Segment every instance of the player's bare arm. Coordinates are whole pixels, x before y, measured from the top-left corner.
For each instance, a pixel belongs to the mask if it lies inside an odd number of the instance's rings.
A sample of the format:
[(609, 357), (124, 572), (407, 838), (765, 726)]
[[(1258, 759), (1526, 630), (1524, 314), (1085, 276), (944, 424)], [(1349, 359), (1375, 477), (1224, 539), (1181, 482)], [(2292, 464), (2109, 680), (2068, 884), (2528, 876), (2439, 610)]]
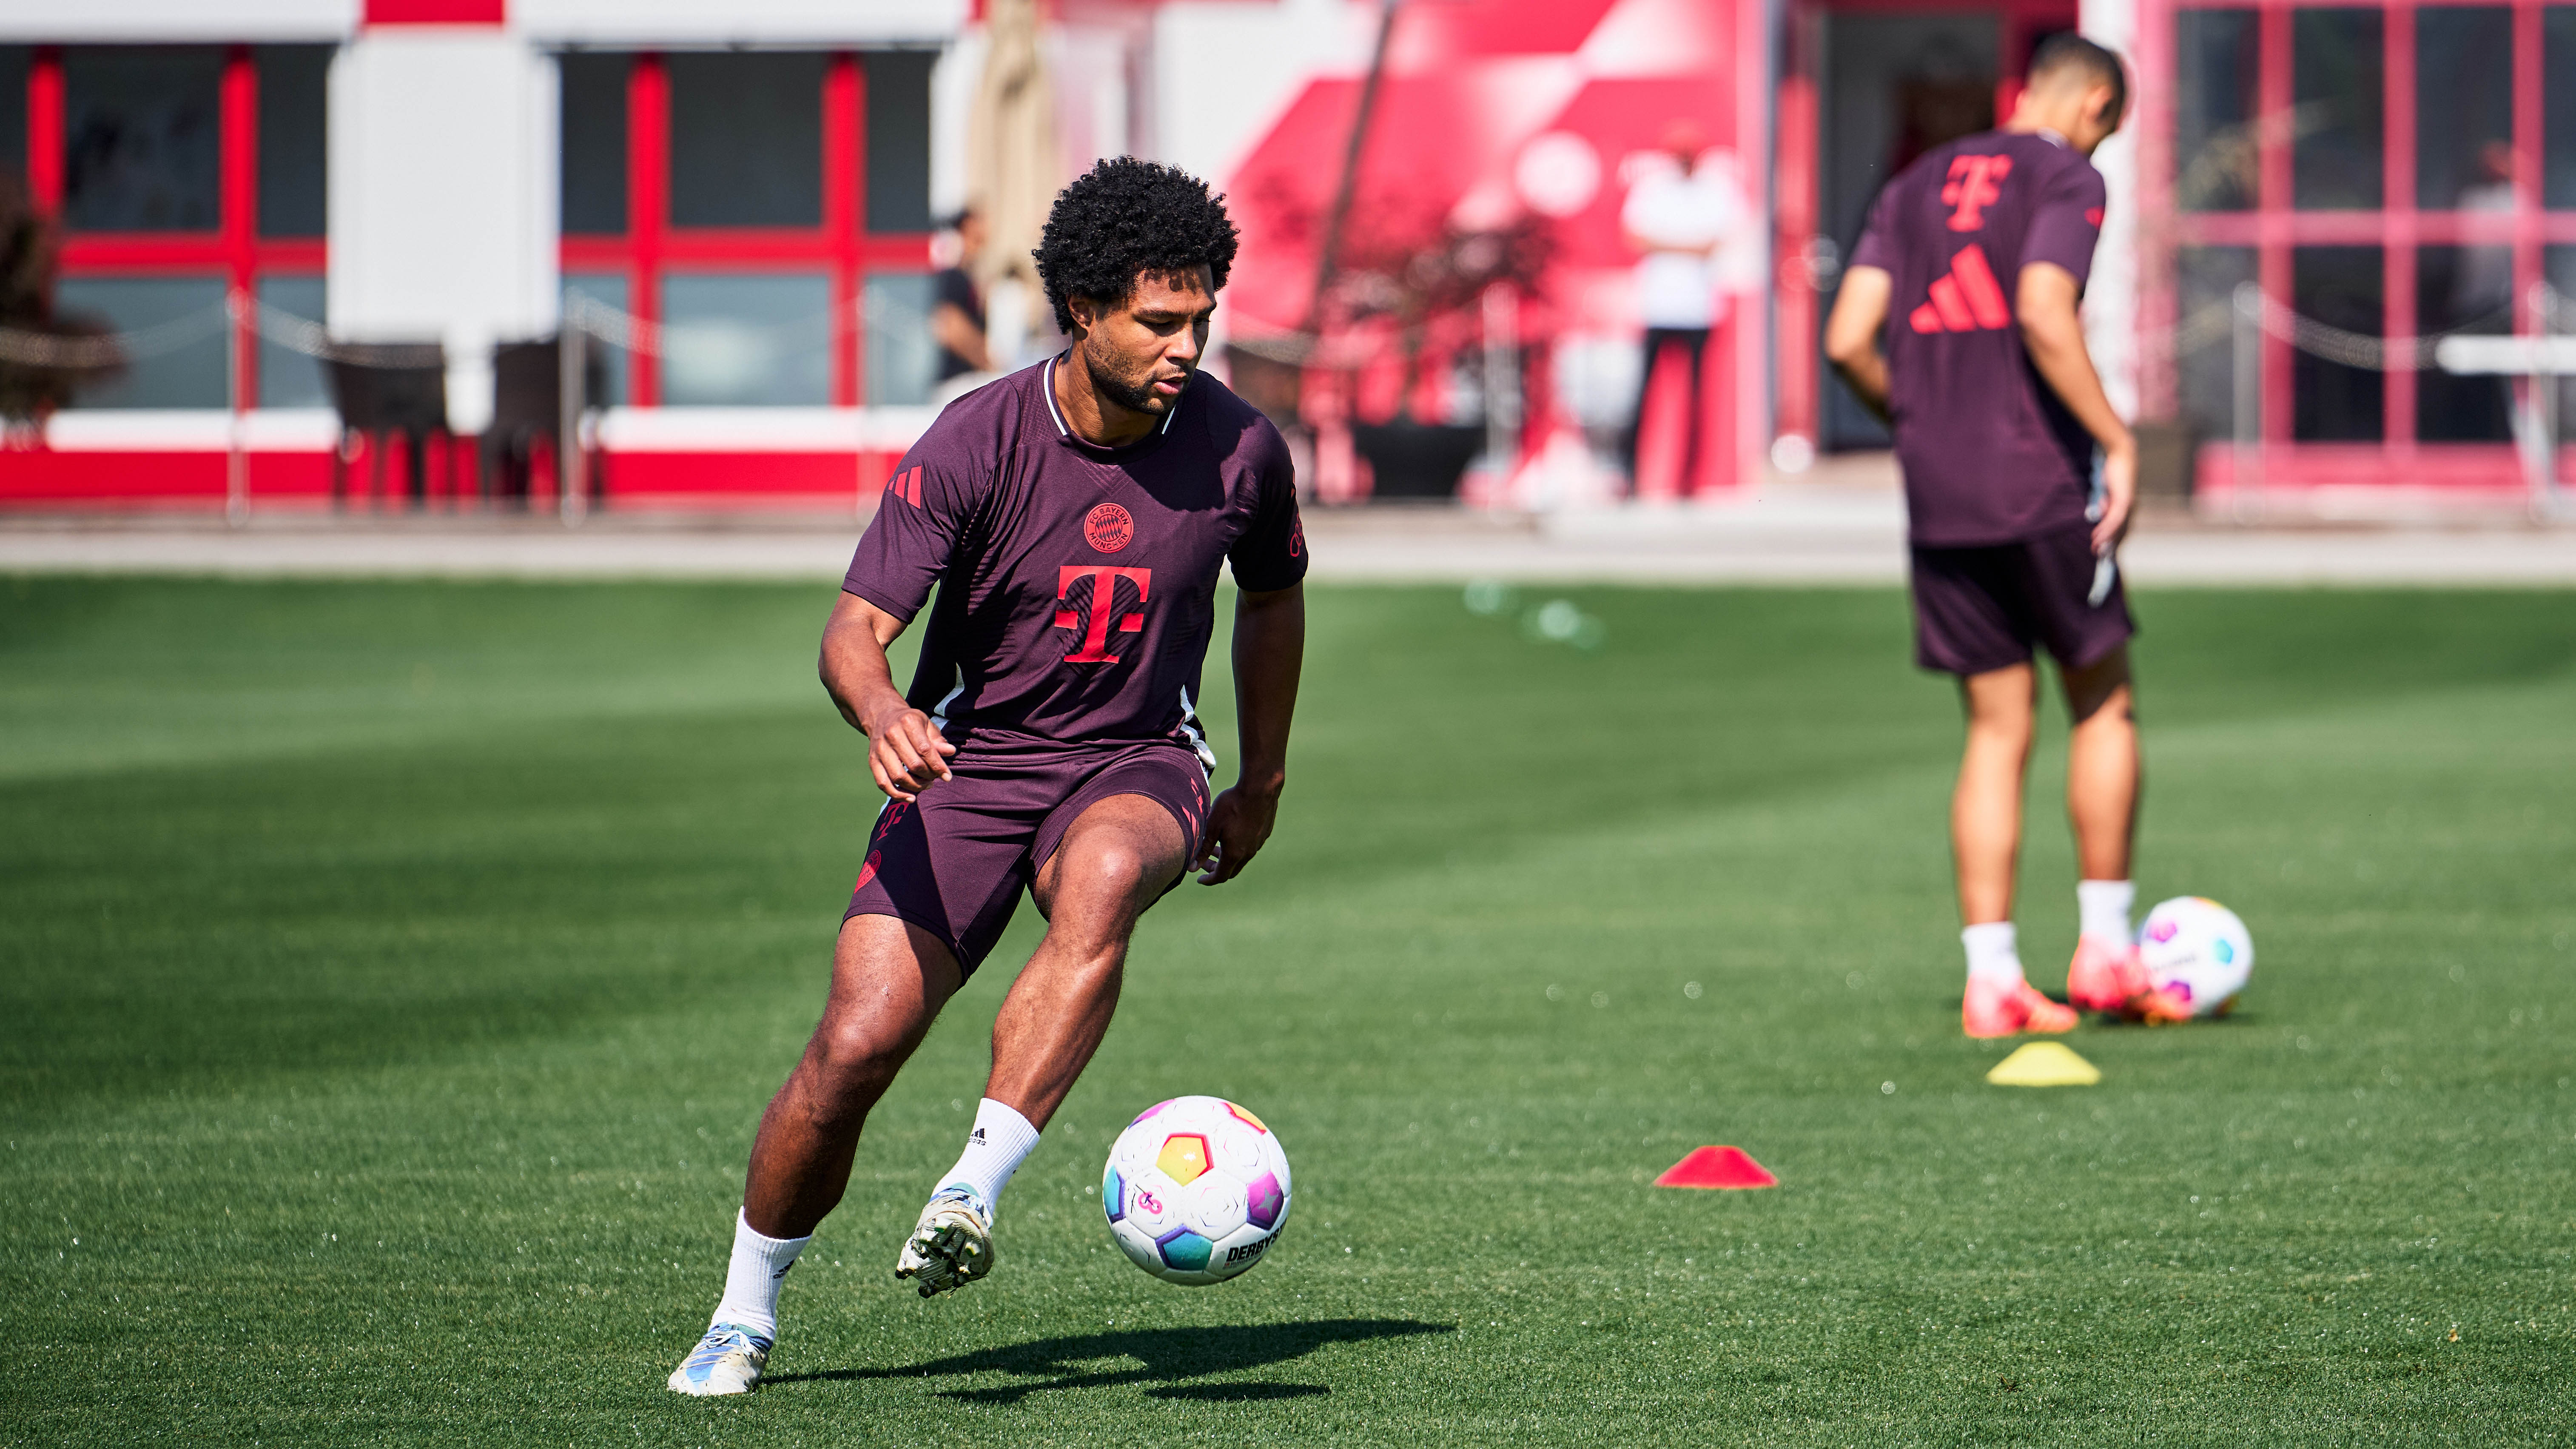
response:
[(2096, 553), (2107, 553), (2118, 544), (2129, 523), (2135, 498), (2137, 457), (2134, 437), (2113, 409), (2088, 354), (2078, 310), (2080, 288), (2073, 274), (2052, 262), (2036, 262), (2023, 266), (2018, 277), (2015, 315), (2032, 365), (2103, 450), (2104, 499), (2092, 536)]
[(964, 360), (978, 372), (991, 370), (985, 335), (962, 308), (953, 303), (942, 302), (935, 305), (931, 313), (929, 326), (933, 339), (940, 345)]
[(1887, 359), (1879, 338), (1889, 313), (1894, 280), (1887, 270), (1870, 266), (1857, 266), (1846, 269), (1825, 334), (1826, 355), (1857, 400), (1883, 422), (1888, 421), (1889, 376)]
[(877, 787), (892, 799), (910, 802), (933, 783), (950, 778), (948, 760), (957, 750), (919, 709), (913, 708), (893, 683), (885, 648), (904, 631), (904, 623), (866, 600), (845, 592), (840, 596), (824, 632), (819, 668), (821, 680), (845, 719), (869, 740), (869, 767)]
[(1232, 646), (1238, 705), (1238, 744), (1241, 766), (1237, 783), (1214, 800), (1193, 867), (1202, 885), (1219, 885), (1237, 876), (1265, 844), (1274, 827), (1279, 798), (1284, 789), (1286, 748), (1301, 670), (1305, 623), (1302, 583), (1279, 590), (1241, 593), (1237, 606)]

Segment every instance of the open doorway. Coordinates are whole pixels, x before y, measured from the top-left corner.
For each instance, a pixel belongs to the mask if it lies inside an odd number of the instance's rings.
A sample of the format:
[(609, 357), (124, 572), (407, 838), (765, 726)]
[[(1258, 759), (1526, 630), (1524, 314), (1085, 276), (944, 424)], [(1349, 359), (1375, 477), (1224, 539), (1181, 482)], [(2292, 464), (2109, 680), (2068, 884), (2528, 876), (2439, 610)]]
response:
[[(1860, 0), (1852, 4), (1815, 4), (1808, 9), (1801, 55), (1817, 100), (1813, 158), (1782, 156), (1783, 183), (1811, 186), (1817, 252), (1838, 262), (1849, 255), (1881, 186), (1921, 154), (1950, 140), (1991, 128), (2018, 93), (2018, 78), (2039, 39), (2075, 25), (2075, 10), (2061, 0), (2020, 0), (1984, 9)], [(1831, 299), (1818, 297), (1803, 365), (1816, 380), (1815, 439), (1824, 452), (1887, 448), (1888, 434), (1823, 367), (1820, 330)]]

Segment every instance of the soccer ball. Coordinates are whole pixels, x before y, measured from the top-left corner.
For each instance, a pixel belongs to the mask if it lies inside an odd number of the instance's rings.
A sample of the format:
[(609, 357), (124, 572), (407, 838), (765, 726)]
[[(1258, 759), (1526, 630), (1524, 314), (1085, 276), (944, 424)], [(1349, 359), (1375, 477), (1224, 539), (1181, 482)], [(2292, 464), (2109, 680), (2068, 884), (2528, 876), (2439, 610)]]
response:
[(2219, 1016), (2229, 1010), (2247, 983), (2254, 960), (2254, 948), (2245, 925), (2231, 910), (2203, 897), (2179, 897), (2157, 904), (2148, 914), (2139, 932), (2139, 952), (2154, 987), (2187, 1004), (2195, 1018)]
[(1102, 1201), (1112, 1237), (1129, 1258), (1152, 1276), (1184, 1287), (1227, 1281), (1258, 1263), (1284, 1227), (1292, 1200), (1289, 1164), (1275, 1136), (1257, 1116), (1232, 1102), (1209, 1096), (1186, 1096), (1159, 1103), (1134, 1119), (1113, 1144), (1103, 1178)]

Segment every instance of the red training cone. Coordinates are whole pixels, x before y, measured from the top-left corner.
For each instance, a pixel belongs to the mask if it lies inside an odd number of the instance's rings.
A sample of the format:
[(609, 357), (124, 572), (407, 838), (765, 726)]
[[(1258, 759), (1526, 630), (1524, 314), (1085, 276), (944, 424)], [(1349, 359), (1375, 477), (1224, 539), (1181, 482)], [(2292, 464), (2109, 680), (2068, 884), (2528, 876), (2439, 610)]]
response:
[(1704, 1146), (1694, 1150), (1655, 1180), (1654, 1186), (1665, 1187), (1721, 1189), (1745, 1189), (1775, 1187), (1779, 1180), (1741, 1149), (1733, 1146)]

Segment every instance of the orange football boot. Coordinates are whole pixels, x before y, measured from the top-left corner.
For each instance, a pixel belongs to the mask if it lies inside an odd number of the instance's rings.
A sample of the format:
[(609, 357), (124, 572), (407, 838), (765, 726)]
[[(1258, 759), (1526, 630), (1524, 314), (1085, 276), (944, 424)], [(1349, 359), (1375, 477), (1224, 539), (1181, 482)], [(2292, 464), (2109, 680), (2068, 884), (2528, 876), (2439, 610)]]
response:
[(2150, 989), (2133, 998), (2128, 1005), (2128, 1013), (2149, 1026), (2186, 1023), (2194, 1018), (2193, 1004), (2188, 997), (2167, 989)]
[(2116, 1013), (2130, 1011), (2134, 1003), (2151, 992), (2153, 988), (2136, 946), (2112, 946), (2090, 934), (2080, 937), (2067, 977), (2067, 1000), (2072, 1006), (2085, 1010)]
[(2080, 1021), (2076, 1010), (2051, 1000), (2021, 980), (2007, 985), (1971, 976), (1967, 981), (1963, 1002), (1963, 1026), (1967, 1035), (1974, 1038), (2005, 1037), (2023, 1032), (2062, 1033), (2073, 1029)]

